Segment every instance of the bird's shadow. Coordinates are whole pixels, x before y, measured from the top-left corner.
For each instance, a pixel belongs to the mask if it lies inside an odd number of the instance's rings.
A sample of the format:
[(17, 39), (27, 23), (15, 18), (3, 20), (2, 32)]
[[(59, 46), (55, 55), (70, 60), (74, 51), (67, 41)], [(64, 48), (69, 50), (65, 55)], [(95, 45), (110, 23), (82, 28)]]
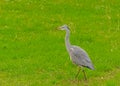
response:
[(70, 79), (63, 81), (66, 82), (79, 86), (89, 86), (89, 82), (88, 84), (89, 81), (88, 80), (78, 79), (74, 78), (76, 79)]

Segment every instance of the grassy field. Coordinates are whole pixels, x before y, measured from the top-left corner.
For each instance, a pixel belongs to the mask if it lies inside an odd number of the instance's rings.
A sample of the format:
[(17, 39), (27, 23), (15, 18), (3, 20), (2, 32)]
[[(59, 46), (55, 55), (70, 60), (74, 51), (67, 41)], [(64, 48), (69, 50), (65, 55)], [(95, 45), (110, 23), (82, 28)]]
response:
[[(98, 0), (100, 1), (94, 0), (52, 0), (0, 0), (0, 86), (85, 86), (83, 85), (92, 86), (120, 86), (120, 0)], [(87, 51), (96, 69), (93, 71), (86, 69), (85, 70), (87, 74), (88, 80), (87, 82), (84, 82), (83, 74), (80, 74), (79, 78), (75, 80), (75, 75), (77, 72), (77, 67), (70, 62), (69, 56), (65, 48), (64, 40), (65, 32), (59, 31), (55, 28), (64, 24), (69, 24), (71, 31), (71, 35), (70, 40), (72, 45), (73, 44), (80, 46)]]

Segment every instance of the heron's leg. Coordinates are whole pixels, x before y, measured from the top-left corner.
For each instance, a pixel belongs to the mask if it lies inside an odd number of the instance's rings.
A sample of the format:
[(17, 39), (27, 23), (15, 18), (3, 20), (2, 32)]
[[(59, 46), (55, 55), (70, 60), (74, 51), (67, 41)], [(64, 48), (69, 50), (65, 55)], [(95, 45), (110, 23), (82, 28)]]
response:
[(79, 66), (78, 72), (75, 77), (76, 78), (77, 78), (81, 69)]
[(87, 80), (87, 77), (84, 69), (82, 70), (84, 75), (85, 80)]

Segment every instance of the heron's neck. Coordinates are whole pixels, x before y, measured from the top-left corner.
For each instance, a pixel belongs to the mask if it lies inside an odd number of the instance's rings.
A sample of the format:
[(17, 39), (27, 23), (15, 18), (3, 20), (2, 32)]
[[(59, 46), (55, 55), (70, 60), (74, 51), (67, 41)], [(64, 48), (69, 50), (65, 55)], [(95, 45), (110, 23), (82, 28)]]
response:
[(70, 33), (69, 29), (68, 31), (67, 29), (66, 32), (65, 42), (67, 50), (69, 50), (69, 49), (71, 45), (69, 41)]

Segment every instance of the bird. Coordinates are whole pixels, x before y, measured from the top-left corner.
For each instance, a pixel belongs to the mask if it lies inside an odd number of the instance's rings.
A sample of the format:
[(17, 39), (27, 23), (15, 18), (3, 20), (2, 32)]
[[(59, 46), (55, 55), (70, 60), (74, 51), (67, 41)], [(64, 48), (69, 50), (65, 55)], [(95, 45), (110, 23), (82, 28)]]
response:
[(89, 56), (85, 50), (80, 47), (75, 45), (71, 45), (69, 38), (70, 38), (70, 30), (68, 26), (69, 25), (64, 24), (66, 25), (63, 25), (57, 28), (60, 30), (65, 30), (66, 32), (65, 41), (65, 45), (68, 53), (70, 57), (70, 60), (74, 63), (72, 64), (76, 64), (79, 68), (79, 69), (75, 77), (76, 79), (78, 76), (80, 71), (82, 70), (82, 71), (84, 75), (84, 79), (87, 80), (86, 74), (84, 68), (84, 67), (89, 69), (94, 70), (94, 67), (90, 58), (89, 57)]

